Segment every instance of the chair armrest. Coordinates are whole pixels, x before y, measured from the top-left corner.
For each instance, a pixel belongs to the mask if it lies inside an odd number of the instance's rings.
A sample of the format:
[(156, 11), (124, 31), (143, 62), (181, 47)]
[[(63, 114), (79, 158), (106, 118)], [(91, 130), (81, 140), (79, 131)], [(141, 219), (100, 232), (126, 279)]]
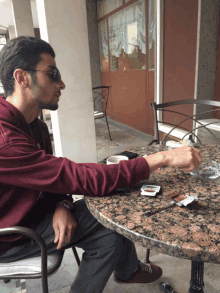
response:
[(158, 139), (154, 139), (147, 145), (152, 145), (154, 143), (159, 144), (160, 143)]
[(33, 230), (31, 229), (19, 226), (11, 226), (13, 227), (1, 228), (0, 231), (0, 235), (4, 235), (17, 233), (25, 235), (37, 241), (41, 248), (41, 250), (43, 249), (47, 250), (47, 248), (44, 239), (38, 234)]
[(25, 235), (36, 241), (39, 245), (41, 249), (41, 265), (42, 271), (41, 270), (42, 279), (42, 283), (44, 279), (44, 281), (47, 285), (47, 278), (46, 281), (44, 276), (47, 276), (47, 249), (46, 244), (43, 238), (33, 230), (31, 229), (19, 226), (11, 226), (13, 227), (4, 228), (0, 229), (0, 235), (4, 235), (17, 233)]

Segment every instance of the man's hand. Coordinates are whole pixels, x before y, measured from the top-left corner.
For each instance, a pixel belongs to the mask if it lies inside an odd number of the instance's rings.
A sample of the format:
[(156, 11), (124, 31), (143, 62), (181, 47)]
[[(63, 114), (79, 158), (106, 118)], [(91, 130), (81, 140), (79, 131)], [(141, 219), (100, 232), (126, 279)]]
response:
[(64, 243), (69, 243), (71, 240), (73, 234), (77, 226), (77, 223), (71, 211), (67, 208), (63, 206), (58, 206), (55, 211), (54, 213), (53, 220), (53, 226), (55, 233), (55, 238), (54, 243), (58, 243), (57, 249), (61, 249)]
[(185, 172), (189, 172), (193, 170), (194, 169), (198, 168), (202, 161), (199, 150), (195, 148), (187, 146), (182, 146), (184, 147), (181, 147), (165, 151), (150, 155), (144, 157), (147, 162), (150, 169), (150, 173), (163, 166), (183, 167), (182, 168)]

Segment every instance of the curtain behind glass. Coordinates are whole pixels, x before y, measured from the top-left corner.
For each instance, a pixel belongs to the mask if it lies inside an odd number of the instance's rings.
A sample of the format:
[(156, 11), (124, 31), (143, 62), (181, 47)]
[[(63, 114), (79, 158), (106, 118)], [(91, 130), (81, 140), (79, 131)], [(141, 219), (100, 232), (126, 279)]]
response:
[(98, 7), (98, 17), (100, 18), (104, 16), (112, 11), (116, 9), (122, 5), (123, 5), (123, 0), (100, 0), (97, 5)]
[(99, 29), (99, 35), (100, 51), (100, 55), (101, 61), (100, 59), (101, 67), (101, 71), (105, 72), (108, 71), (109, 71), (109, 60), (108, 45), (108, 41), (107, 24), (107, 20), (103, 20), (105, 21), (100, 22), (98, 27)]
[(154, 70), (155, 68), (155, 46), (156, 36), (155, 19), (155, 6), (156, 4), (154, 0), (148, 0), (148, 70)]
[[(144, 69), (145, 62), (146, 48), (145, 16), (145, 0), (140, 0), (126, 8), (113, 15), (108, 18), (109, 45), (111, 54), (110, 59), (111, 57), (111, 70), (115, 71), (120, 70)], [(120, 69), (119, 62), (121, 61), (123, 64)]]

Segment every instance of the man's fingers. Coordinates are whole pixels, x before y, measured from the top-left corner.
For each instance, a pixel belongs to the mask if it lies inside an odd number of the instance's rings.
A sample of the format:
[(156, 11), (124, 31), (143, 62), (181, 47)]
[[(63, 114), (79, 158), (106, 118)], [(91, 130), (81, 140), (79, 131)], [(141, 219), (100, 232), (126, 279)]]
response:
[(53, 226), (55, 234), (54, 243), (57, 243), (59, 238), (59, 226), (58, 225), (54, 225), (54, 228)]
[(59, 240), (58, 244), (57, 249), (61, 249), (62, 248), (64, 243), (65, 243), (65, 230), (61, 229), (63, 230), (60, 230)]
[(68, 232), (67, 239), (68, 243), (71, 242), (72, 237), (74, 230), (75, 230), (73, 226), (72, 226), (71, 230), (70, 228)]
[(195, 152), (199, 154), (200, 152), (200, 150), (194, 147), (191, 148), (195, 151)]
[(185, 172), (189, 172), (193, 170), (198, 168), (201, 163), (202, 159), (200, 155), (200, 151), (199, 150), (194, 148), (190, 148), (188, 151), (190, 152), (186, 154), (188, 157), (188, 162), (185, 163), (187, 164), (181, 167)]
[(192, 147), (186, 146), (175, 149), (173, 149), (172, 158), (172, 160), (170, 164), (172, 166), (180, 167), (182, 169), (186, 172), (189, 172), (197, 168), (198, 168), (201, 163), (202, 159), (201, 160), (200, 150), (197, 149)]
[[(69, 226), (67, 230), (63, 229), (59, 229), (59, 237), (58, 234), (55, 229), (55, 235), (58, 235), (56, 236), (55, 237), (54, 243), (58, 242), (58, 244), (57, 249), (58, 249), (62, 248), (64, 244), (71, 242), (72, 236), (76, 227), (75, 226), (71, 226), (70, 228)], [(59, 239), (59, 243), (58, 241)]]
[(67, 243), (71, 242), (72, 237), (77, 225), (75, 221), (73, 224), (69, 225), (69, 226), (66, 233), (65, 239), (65, 243)]
[(63, 245), (70, 242), (75, 229), (76, 229), (77, 225), (77, 223), (72, 213), (66, 207), (60, 206), (56, 208), (53, 218), (53, 229), (54, 227), (55, 236), (54, 243), (58, 242), (57, 249), (62, 249)]
[(193, 155), (194, 155), (193, 159), (194, 157), (194, 163), (192, 167), (194, 168), (192, 169), (194, 169), (198, 168), (201, 163), (202, 159), (200, 153), (200, 151), (199, 150), (194, 148), (193, 151), (194, 151)]

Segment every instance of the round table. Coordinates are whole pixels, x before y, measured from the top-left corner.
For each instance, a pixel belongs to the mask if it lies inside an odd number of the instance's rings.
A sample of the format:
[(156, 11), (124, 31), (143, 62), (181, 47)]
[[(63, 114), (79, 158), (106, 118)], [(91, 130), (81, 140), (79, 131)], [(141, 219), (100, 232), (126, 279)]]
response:
[[(111, 194), (105, 197), (85, 197), (86, 204), (90, 211), (96, 219), (106, 227), (114, 230), (142, 246), (152, 248), (158, 252), (173, 256), (192, 260), (192, 274), (190, 292), (203, 292), (203, 280), (193, 282), (195, 272), (203, 275), (203, 268), (204, 262), (209, 262), (220, 263), (220, 177), (214, 180), (201, 180), (197, 179), (188, 173), (184, 173), (180, 168), (164, 167), (150, 174), (150, 179), (138, 183), (131, 187), (118, 190)], [(145, 217), (144, 214), (149, 211), (168, 205), (169, 201), (164, 194), (177, 190), (182, 194), (197, 195), (199, 200), (191, 204), (191, 209), (174, 206), (168, 209), (155, 214), (149, 217)], [(197, 145), (196, 147), (200, 148), (202, 158), (207, 161), (210, 157), (220, 164), (220, 146), (209, 144), (204, 145)], [(126, 150), (136, 152), (141, 156), (158, 152), (167, 149), (162, 145), (156, 145), (152, 146), (127, 148)], [(161, 192), (155, 197), (144, 196), (140, 194), (140, 189), (143, 184), (161, 185)]]

